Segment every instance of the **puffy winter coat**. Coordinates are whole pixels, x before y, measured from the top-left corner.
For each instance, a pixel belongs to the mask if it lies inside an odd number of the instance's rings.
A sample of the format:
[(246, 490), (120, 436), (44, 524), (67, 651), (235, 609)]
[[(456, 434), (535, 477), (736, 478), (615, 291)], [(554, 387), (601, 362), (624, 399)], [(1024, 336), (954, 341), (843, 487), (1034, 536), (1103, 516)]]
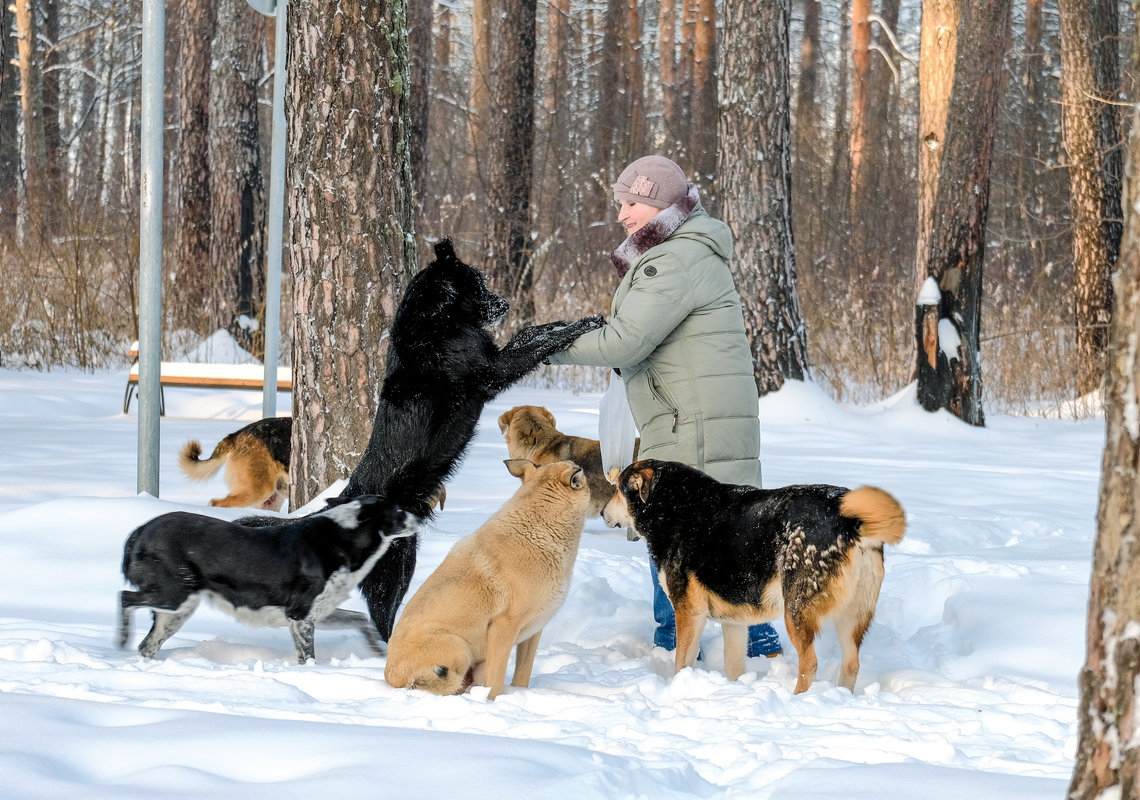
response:
[(678, 461), (694, 466), (725, 482), (760, 486), (758, 396), (740, 300), (726, 261), (732, 256), (732, 235), (726, 224), (709, 216), (700, 205), (695, 186), (688, 194), (633, 234), (611, 256), (620, 273), (627, 268), (613, 297), (608, 325), (580, 336), (570, 348), (550, 358), (550, 363), (607, 366), (619, 369), (641, 440), (639, 457)]

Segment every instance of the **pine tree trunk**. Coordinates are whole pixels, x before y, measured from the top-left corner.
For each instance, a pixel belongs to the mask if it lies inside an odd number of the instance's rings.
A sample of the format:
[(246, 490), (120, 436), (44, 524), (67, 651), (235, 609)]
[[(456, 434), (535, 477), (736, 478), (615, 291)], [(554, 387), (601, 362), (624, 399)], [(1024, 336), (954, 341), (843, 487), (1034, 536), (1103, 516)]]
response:
[(751, 345), (758, 390), (762, 394), (780, 389), (786, 378), (803, 379), (807, 371), (805, 332), (799, 309), (791, 219), (791, 162), (789, 77), (788, 0), (776, 0), (759, 9), (749, 0), (725, 0), (725, 33), (721, 96), (725, 99), (720, 120), (719, 174), (723, 216), (737, 238), (732, 269), (744, 306), (744, 321)]
[(417, 228), (423, 228), (423, 210), (430, 190), (427, 159), (427, 144), (429, 123), (433, 42), (432, 31), (433, 27), (432, 0), (408, 0), (408, 26), (410, 69), (409, 118), (410, 122), (409, 137), (410, 162), (413, 181), (413, 196)]
[[(980, 324), (982, 277), (994, 134), (1008, 40), (1012, 0), (967, 0), (961, 24), (955, 79), (947, 116), (946, 145), (940, 168), (927, 274), (937, 282), (940, 294), (936, 354), (927, 347), (919, 348), (918, 397), (923, 407), (931, 411), (944, 408), (971, 425), (984, 426), (980, 353)], [(930, 340), (930, 314), (921, 307), (916, 334), (920, 343)], [(983, 31), (998, 33), (994, 36), (976, 35)]]
[(851, 108), (849, 122), (850, 181), (849, 214), (854, 231), (854, 254), (858, 263), (864, 254), (863, 228), (867, 221), (859, 218), (864, 211), (859, 204), (867, 198), (870, 175), (865, 161), (869, 144), (868, 129), (868, 103), (870, 98), (871, 26), (868, 18), (871, 8), (871, 0), (851, 0), (852, 63), (851, 78)]
[(1136, 690), (1140, 682), (1140, 436), (1135, 410), (1140, 402), (1140, 352), (1140, 219), (1135, 210), (1140, 199), (1140, 129), (1134, 116), (1128, 147), (1128, 213), (1115, 278), (1115, 306), (1110, 331), (1106, 385), (1107, 431), (1087, 618), (1087, 659), (1080, 673), (1079, 732), (1075, 766), (1068, 795), (1069, 800), (1093, 800), (1111, 797), (1129, 799), (1140, 796), (1140, 750)]
[(38, 29), (31, 0), (15, 0), (15, 18), (18, 35), (18, 60), (20, 76), (21, 107), (24, 126), (25, 199), (30, 233), (35, 236), (42, 232), (45, 221), (48, 185), (45, 145), (42, 68), (35, 44), (38, 40)]
[(240, 317), (256, 319), (261, 302), (262, 275), (265, 267), (265, 209), (257, 99), (262, 70), (262, 39), (265, 29), (262, 16), (243, 0), (217, 0), (217, 25), (213, 44), (209, 102), (210, 214), (210, 253), (211, 275), (216, 288), (219, 320), (247, 349), (254, 346), (251, 330), (239, 322)]
[(825, 146), (821, 139), (820, 115), (817, 108), (820, 60), (820, 20), (821, 10), (819, 0), (806, 0), (800, 56), (799, 82), (797, 91), (794, 136), (795, 185), (799, 188), (793, 193), (795, 217), (803, 241), (817, 241), (821, 230), (821, 165), (826, 162)]
[(357, 2), (326, 0), (311, 4), (289, 4), (288, 84), (286, 93), (289, 242), (294, 281), (293, 427), (290, 508), (298, 508), (354, 468), (369, 438), (385, 366), (386, 334), (407, 281), (415, 271), (415, 247), (412, 226), (411, 181), (407, 142), (408, 59), (405, 4), (397, 1)]
[(523, 325), (534, 321), (534, 299), (532, 293), (530, 204), (534, 143), (534, 78), (536, 35), (536, 0), (511, 0), (512, 13), (496, 14), (492, 37), (496, 44), (492, 59), (492, 87), (495, 124), (492, 128), (492, 152), (496, 154), (491, 172), (493, 176), (489, 189), (492, 218), (492, 241), (489, 249), (491, 282), (510, 300), (512, 308), (511, 323)]
[(1099, 389), (1104, 375), (1109, 319), (1112, 306), (1110, 275), (1119, 253), (1122, 215), (1120, 201), (1122, 161), (1119, 123), (1115, 95), (1120, 87), (1117, 40), (1119, 32), (1116, 0), (1060, 0), (1062, 81), (1064, 137), (1070, 180), (1070, 204), (1073, 229), (1073, 252), (1075, 276), (1075, 296), (1077, 396)]
[(15, 15), (8, 3), (0, 3), (0, 237), (12, 235), (15, 231), (17, 218), (17, 193), (20, 171), (19, 141), (17, 135), (20, 107), (18, 96), (20, 77), (17, 67), (17, 41), (15, 37)]
[(174, 266), (182, 299), (181, 308), (172, 309), (178, 324), (207, 333), (203, 328), (218, 324), (219, 320), (211, 303), (214, 283), (210, 268), (210, 212), (209, 106), (211, 75), (211, 49), (215, 26), (215, 0), (183, 0), (179, 5), (179, 25), (182, 35), (178, 75), (180, 130), (176, 175), (177, 212), (174, 216), (176, 257)]
[(690, 179), (703, 187), (702, 202), (712, 214), (719, 214), (719, 203), (716, 193), (717, 148), (711, 144), (716, 141), (718, 125), (716, 13), (716, 0), (696, 0), (693, 48), (693, 90), (688, 149), (691, 164)]
[(953, 84), (960, 14), (960, 0), (928, 0), (923, 3), (919, 69), (918, 221), (915, 266), (915, 298), (919, 295), (928, 275), (927, 270), (934, 219), (935, 200), (938, 193), (939, 171), (945, 149), (947, 116)]
[(678, 103), (678, 68), (676, 35), (677, 27), (677, 0), (660, 0), (658, 26), (658, 50), (662, 101), (663, 133), (664, 139), (663, 154), (671, 158), (677, 156), (680, 137), (680, 116), (681, 110)]

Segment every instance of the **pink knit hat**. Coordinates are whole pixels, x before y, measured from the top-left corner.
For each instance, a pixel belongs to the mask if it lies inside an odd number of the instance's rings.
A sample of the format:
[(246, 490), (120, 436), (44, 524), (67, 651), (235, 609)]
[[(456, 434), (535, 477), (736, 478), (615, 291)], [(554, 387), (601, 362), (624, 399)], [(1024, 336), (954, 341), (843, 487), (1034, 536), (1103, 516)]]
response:
[(688, 182), (684, 173), (676, 163), (662, 156), (654, 155), (640, 158), (629, 165), (613, 185), (614, 197), (619, 202), (625, 201), (643, 204), (662, 209), (666, 208), (688, 193)]

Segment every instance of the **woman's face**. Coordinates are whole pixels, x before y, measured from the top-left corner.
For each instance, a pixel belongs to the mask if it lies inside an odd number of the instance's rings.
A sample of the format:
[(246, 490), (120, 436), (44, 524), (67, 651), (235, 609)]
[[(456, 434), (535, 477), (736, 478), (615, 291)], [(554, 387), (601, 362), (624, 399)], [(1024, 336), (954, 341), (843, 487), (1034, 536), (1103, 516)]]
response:
[(626, 201), (621, 201), (619, 213), (619, 222), (625, 227), (627, 236), (631, 235), (640, 229), (662, 210), (646, 204)]

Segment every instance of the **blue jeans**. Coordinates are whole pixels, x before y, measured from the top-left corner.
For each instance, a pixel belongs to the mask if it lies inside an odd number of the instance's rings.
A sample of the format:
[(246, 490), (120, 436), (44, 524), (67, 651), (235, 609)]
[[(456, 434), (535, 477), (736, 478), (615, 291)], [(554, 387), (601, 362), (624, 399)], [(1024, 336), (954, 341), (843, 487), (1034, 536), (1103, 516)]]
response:
[[(653, 587), (653, 612), (657, 627), (654, 634), (654, 644), (668, 650), (674, 650), (676, 646), (676, 626), (673, 608), (666, 594), (660, 585), (656, 566), (650, 562)], [(767, 656), (782, 653), (782, 647), (778, 633), (769, 623), (762, 623), (748, 627), (747, 657)]]

